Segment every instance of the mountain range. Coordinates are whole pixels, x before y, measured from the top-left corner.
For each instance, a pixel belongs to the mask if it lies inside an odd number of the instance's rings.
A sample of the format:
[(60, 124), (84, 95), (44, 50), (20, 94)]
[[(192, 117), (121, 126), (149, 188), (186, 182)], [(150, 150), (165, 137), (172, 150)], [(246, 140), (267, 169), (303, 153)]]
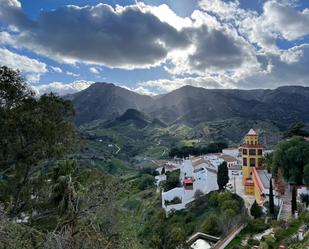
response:
[[(113, 121), (119, 119), (128, 117), (120, 117), (129, 109), (135, 109), (143, 114), (138, 114), (132, 110), (126, 114), (135, 116), (142, 115), (145, 122), (153, 122), (149, 117), (158, 123), (170, 125), (177, 124), (183, 124), (193, 127), (203, 122), (223, 120), (234, 118), (242, 118), (250, 120), (261, 120), (275, 123), (275, 124), (285, 127), (295, 122), (301, 121), (305, 123), (309, 123), (309, 87), (293, 86), (286, 86), (271, 90), (269, 89), (246, 90), (226, 89), (208, 89), (190, 86), (185, 86), (165, 94), (154, 97), (143, 95), (109, 83), (95, 83), (86, 89), (74, 94), (65, 96), (72, 101), (77, 111), (76, 124), (81, 125), (99, 120), (106, 121), (111, 125)], [(147, 123), (138, 123), (143, 127)]]

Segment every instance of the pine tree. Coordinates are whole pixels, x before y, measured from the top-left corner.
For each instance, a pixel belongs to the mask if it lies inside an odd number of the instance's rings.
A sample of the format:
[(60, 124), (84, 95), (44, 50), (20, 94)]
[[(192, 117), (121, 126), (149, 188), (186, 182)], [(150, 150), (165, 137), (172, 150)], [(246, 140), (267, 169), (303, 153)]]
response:
[(273, 192), (272, 179), (270, 179), (270, 183), (269, 194), (269, 212), (273, 217), (274, 213), (274, 201)]
[(296, 187), (294, 186), (292, 190), (292, 210), (291, 210), (293, 215), (294, 214), (295, 214), (296, 209), (297, 211), (297, 207), (296, 196), (297, 196)]
[(223, 190), (226, 185), (227, 184), (229, 180), (228, 171), (227, 163), (225, 161), (219, 165), (218, 169), (217, 178), (217, 182), (219, 189), (219, 190)]

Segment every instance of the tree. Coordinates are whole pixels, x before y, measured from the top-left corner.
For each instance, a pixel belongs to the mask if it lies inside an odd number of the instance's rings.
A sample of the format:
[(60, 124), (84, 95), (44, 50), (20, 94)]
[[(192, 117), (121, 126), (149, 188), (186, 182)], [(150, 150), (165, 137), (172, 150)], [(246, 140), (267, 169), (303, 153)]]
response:
[(7, 111), (14, 107), (20, 106), (26, 99), (34, 96), (34, 92), (21, 76), (19, 71), (16, 71), (5, 66), (1, 66), (0, 69), (0, 108)]
[(174, 170), (176, 171), (168, 172), (167, 173), (167, 179), (165, 183), (164, 184), (165, 191), (167, 191), (174, 188), (179, 187), (180, 183), (179, 176), (180, 178), (180, 170)]
[(269, 185), (270, 183), (269, 192), (269, 212), (273, 217), (275, 212), (274, 207), (274, 199), (273, 192), (272, 179), (270, 179)]
[(18, 71), (12, 70), (6, 67), (0, 67), (0, 162), (1, 166), (2, 184), (5, 189), (5, 195), (0, 195), (1, 201), (8, 202), (12, 200), (12, 204), (10, 210), (11, 217), (15, 217), (24, 210), (31, 207), (31, 194), (35, 193), (38, 189), (32, 183), (36, 181), (43, 169), (43, 163), (47, 164), (52, 159), (62, 158), (72, 147), (76, 138), (76, 133), (73, 125), (71, 121), (74, 115), (74, 110), (71, 102), (51, 94), (42, 96), (37, 99), (29, 86), (20, 75)]
[(164, 175), (166, 171), (165, 168), (165, 166), (163, 166), (161, 171), (161, 175)]
[[(96, 168), (87, 169), (81, 168), (73, 161), (63, 161), (51, 170), (50, 178), (51, 178), (50, 196), (51, 207), (45, 204), (45, 208), (42, 220), (42, 214), (32, 217), (36, 225), (44, 223), (44, 221), (50, 222), (51, 217), (56, 221), (56, 225), (49, 227), (48, 237), (51, 238), (46, 241), (44, 248), (114, 248), (118, 248), (117, 245), (123, 241), (120, 237), (118, 219), (118, 209), (115, 205), (115, 199), (118, 195), (122, 187), (120, 183), (114, 179), (111, 175), (107, 175), (102, 169)], [(44, 220), (44, 213), (47, 212), (49, 214)]]
[(217, 179), (217, 183), (219, 187), (219, 190), (223, 190), (226, 185), (227, 184), (229, 180), (228, 171), (227, 163), (225, 161), (219, 165), (218, 168)]
[(297, 211), (297, 203), (296, 199), (297, 195), (297, 191), (295, 186), (293, 186), (292, 193), (292, 199), (291, 204), (292, 202), (291, 209), (292, 214), (295, 214), (295, 211)]
[(255, 219), (261, 217), (263, 214), (262, 208), (258, 205), (256, 201), (255, 200), (250, 209), (250, 213)]
[(285, 131), (283, 135), (285, 139), (286, 138), (290, 138), (294, 136), (309, 136), (309, 132), (305, 129), (306, 127), (304, 123), (300, 122), (293, 124), (289, 127), (287, 131)]
[(202, 228), (204, 233), (216, 236), (220, 235), (221, 231), (221, 230), (218, 223), (218, 217), (216, 215), (212, 214), (210, 214), (206, 219), (202, 225)]
[(300, 196), (302, 204), (303, 203), (305, 203), (306, 207), (308, 207), (309, 205), (309, 194), (301, 194)]
[(140, 178), (140, 181), (138, 187), (140, 190), (144, 190), (148, 188), (149, 187), (154, 185), (154, 180), (153, 176), (148, 175), (144, 174), (146, 175), (142, 175)]
[(303, 179), (305, 184), (308, 185), (309, 185), (309, 161), (304, 167), (304, 175)]
[(285, 187), (284, 180), (282, 172), (282, 169), (280, 168), (277, 173), (275, 180), (276, 191), (281, 195), (284, 195), (285, 191)]
[(309, 177), (309, 170), (305, 167), (309, 162), (309, 142), (304, 139), (305, 138), (299, 137), (293, 137), (290, 139), (282, 142), (278, 144), (273, 154), (272, 167), (273, 174), (277, 173), (279, 169), (281, 169), (285, 179), (298, 185), (302, 185), (305, 180)]
[(64, 214), (74, 212), (76, 209), (76, 205), (78, 205), (77, 200), (77, 191), (80, 187), (80, 183), (77, 180), (77, 166), (75, 161), (68, 161), (68, 160), (61, 163), (56, 167), (53, 170), (52, 180), (53, 184), (52, 189), (52, 199), (55, 204), (59, 209), (60, 216)]

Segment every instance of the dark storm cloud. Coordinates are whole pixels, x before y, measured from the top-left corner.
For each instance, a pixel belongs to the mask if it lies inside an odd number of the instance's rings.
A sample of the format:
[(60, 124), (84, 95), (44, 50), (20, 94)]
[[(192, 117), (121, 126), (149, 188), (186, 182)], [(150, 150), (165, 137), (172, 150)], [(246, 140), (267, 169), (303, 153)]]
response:
[(52, 57), (61, 58), (65, 60), (80, 61), (92, 63), (99, 63), (114, 67), (136, 67), (152, 65), (164, 59), (169, 51), (178, 48), (187, 47), (188, 41), (185, 35), (166, 23), (160, 21), (157, 17), (150, 13), (144, 13), (135, 6), (126, 7), (121, 10), (115, 10), (108, 5), (102, 4), (92, 7), (88, 6), (82, 8), (74, 6), (66, 6), (53, 11), (46, 12), (42, 12), (36, 21), (32, 22), (25, 18), (20, 8), (14, 7), (8, 7), (5, 9), (6, 13), (1, 15), (2, 19), (6, 20), (20, 29), (21, 33), (17, 40), (26, 47), (38, 52)]
[(244, 44), (240, 39), (236, 40), (232, 35), (222, 31), (222, 30), (209, 29), (205, 26), (203, 26), (198, 29), (188, 31), (191, 35), (192, 42), (196, 47), (195, 53), (189, 56), (189, 63), (191, 66), (193, 68), (200, 71), (205, 71), (206, 69), (219, 70), (229, 70), (241, 67), (246, 58), (248, 54), (246, 48), (245, 50)]

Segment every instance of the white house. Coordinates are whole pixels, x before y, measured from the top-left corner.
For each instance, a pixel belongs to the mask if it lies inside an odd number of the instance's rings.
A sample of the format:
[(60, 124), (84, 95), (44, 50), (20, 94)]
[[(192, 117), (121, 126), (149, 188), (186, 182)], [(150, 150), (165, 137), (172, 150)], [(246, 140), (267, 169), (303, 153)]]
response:
[[(180, 178), (182, 185), (181, 187), (175, 188), (166, 192), (162, 192), (162, 206), (166, 211), (167, 214), (173, 210), (177, 210), (184, 209), (188, 203), (192, 202), (194, 199), (196, 191), (198, 190), (205, 194), (218, 189), (217, 182), (217, 168), (213, 165), (208, 162), (201, 157), (195, 158), (190, 157), (184, 160), (180, 169)], [(175, 204), (165, 204), (171, 201), (177, 197), (181, 200), (181, 203)]]

